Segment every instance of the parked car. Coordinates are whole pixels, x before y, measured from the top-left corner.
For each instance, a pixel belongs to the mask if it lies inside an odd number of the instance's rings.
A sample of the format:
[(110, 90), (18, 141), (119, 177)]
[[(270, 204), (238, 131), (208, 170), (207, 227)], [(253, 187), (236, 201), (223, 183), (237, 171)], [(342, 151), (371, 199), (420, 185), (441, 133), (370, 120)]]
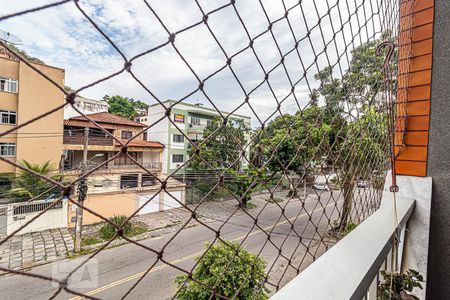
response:
[(328, 184), (324, 183), (317, 183), (313, 185), (313, 188), (317, 190), (326, 191), (330, 191), (330, 188)]
[(357, 185), (358, 188), (364, 188), (368, 187), (368, 183), (366, 181), (362, 180), (358, 180)]

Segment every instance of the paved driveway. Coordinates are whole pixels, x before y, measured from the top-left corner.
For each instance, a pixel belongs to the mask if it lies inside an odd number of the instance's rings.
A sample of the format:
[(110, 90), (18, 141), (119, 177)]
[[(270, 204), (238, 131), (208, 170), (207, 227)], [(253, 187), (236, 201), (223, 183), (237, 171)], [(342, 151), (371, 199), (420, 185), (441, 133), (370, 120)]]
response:
[(61, 228), (59, 229), (54, 229), (14, 236), (0, 246), (0, 266), (12, 269), (18, 270), (62, 259), (67, 257), (67, 255), (73, 251), (73, 239), (67, 228)]

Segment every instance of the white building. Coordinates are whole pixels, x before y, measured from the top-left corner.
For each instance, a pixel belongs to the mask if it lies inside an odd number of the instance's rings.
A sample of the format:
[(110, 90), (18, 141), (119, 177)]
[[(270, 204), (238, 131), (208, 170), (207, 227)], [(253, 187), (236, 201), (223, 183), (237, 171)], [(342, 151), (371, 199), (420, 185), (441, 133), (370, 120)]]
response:
[[(78, 95), (75, 99), (75, 105), (79, 110), (85, 114), (91, 114), (103, 112), (108, 112), (109, 106), (107, 102), (101, 100), (89, 99)], [(70, 105), (66, 105), (64, 108), (64, 118), (65, 120), (81, 115)]]
[[(175, 126), (165, 117), (166, 111), (159, 103), (149, 106), (147, 116), (142, 116), (137, 118), (138, 122), (148, 125), (156, 124), (151, 127), (148, 132), (147, 140), (155, 140), (166, 146), (163, 151), (162, 164), (162, 172), (166, 174), (172, 172), (182, 165), (188, 158), (188, 149), (190, 144)], [(202, 139), (204, 129), (214, 118), (220, 115), (215, 109), (206, 107), (200, 104), (179, 103), (172, 107), (170, 117), (177, 125), (179, 129), (193, 141)], [(251, 128), (251, 117), (235, 114), (231, 114), (228, 118), (232, 121), (242, 120), (247, 128)], [(163, 102), (167, 106), (173, 105), (177, 101), (171, 100), (167, 100)], [(220, 111), (224, 116), (230, 113)], [(249, 141), (249, 134), (246, 134), (246, 140)], [(246, 152), (249, 154), (249, 147)]]

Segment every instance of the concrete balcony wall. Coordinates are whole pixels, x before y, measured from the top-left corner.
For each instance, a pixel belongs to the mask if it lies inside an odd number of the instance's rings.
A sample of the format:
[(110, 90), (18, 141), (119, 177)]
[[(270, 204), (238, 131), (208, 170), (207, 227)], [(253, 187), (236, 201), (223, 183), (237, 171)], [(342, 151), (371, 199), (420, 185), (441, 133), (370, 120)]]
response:
[[(312, 299), (319, 300), (324, 299), (376, 299), (376, 286), (378, 285), (379, 271), (389, 259), (392, 237), (395, 231), (398, 230), (400, 239), (398, 255), (398, 260), (402, 271), (411, 268), (417, 270), (423, 275), (427, 274), (428, 241), (430, 204), (431, 198), (431, 178), (423, 178), (408, 176), (398, 176), (397, 183), (400, 189), (395, 198), (389, 190), (390, 182), (390, 175), (386, 181), (381, 207), (375, 213), (363, 222), (301, 273), (275, 294), (271, 299), (275, 300)], [(414, 293), (421, 299), (425, 299), (425, 290), (414, 289)], [(398, 226), (394, 221), (394, 203), (396, 203)]]

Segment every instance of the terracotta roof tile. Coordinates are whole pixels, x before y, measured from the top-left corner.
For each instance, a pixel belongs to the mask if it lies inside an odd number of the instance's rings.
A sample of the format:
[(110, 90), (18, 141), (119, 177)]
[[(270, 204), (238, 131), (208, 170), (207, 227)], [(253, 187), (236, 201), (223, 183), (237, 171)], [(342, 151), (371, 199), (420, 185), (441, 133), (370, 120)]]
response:
[[(143, 147), (164, 148), (164, 145), (158, 142), (154, 141), (135, 140), (132, 140), (128, 145), (128, 146), (133, 147)], [(118, 146), (120, 146), (120, 144), (116, 141), (115, 140), (115, 145)], [(124, 143), (128, 142), (126, 140), (122, 140), (123, 144)]]
[[(81, 127), (98, 128), (93, 123), (86, 121), (76, 120), (71, 119), (67, 120), (64, 120), (64, 125), (69, 126), (77, 127)], [(108, 123), (101, 123), (102, 127), (106, 129), (115, 129), (115, 127), (107, 124)]]
[[(146, 125), (142, 123), (131, 120), (106, 112), (99, 112), (101, 113), (88, 114), (87, 116), (93, 120), (98, 123), (101, 123), (123, 125), (141, 127), (145, 127)], [(83, 122), (89, 121), (83, 116), (76, 116), (78, 117), (73, 117), (68, 120), (69, 121), (85, 121)]]

